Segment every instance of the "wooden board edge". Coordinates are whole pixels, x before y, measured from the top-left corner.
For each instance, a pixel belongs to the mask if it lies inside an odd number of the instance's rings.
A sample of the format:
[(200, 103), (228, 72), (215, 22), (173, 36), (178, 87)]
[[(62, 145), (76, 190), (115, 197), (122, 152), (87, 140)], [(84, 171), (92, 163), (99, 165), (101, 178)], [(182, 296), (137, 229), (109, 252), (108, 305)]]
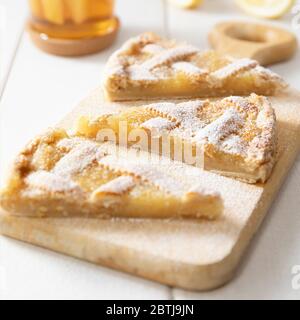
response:
[[(76, 237), (76, 243), (74, 240), (74, 234), (69, 232), (64, 228), (56, 228), (57, 237), (49, 239), (49, 233), (53, 233), (54, 229), (50, 226), (44, 224), (42, 229), (37, 219), (31, 218), (18, 218), (1, 213), (0, 216), (0, 233), (8, 237), (73, 257), (116, 270), (124, 272), (163, 284), (189, 290), (210, 290), (221, 286), (232, 278), (234, 267), (229, 258), (209, 265), (196, 265), (183, 263), (167, 259), (160, 256), (150, 255), (144, 258), (140, 251), (117, 245), (113, 245), (104, 241), (94, 240), (92, 237), (88, 239), (89, 246), (84, 247), (81, 236)], [(60, 234), (64, 233), (64, 242), (59, 242)]]

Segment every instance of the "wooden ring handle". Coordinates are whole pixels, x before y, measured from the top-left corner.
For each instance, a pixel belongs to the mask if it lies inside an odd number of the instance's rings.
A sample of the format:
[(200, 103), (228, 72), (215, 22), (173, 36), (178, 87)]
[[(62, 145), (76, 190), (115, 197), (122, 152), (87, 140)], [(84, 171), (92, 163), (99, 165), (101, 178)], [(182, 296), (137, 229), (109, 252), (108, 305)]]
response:
[(258, 61), (262, 65), (268, 65), (280, 62), (291, 58), (297, 49), (297, 40), (294, 34), (281, 28), (272, 26), (245, 22), (237, 22), (226, 22), (217, 24), (209, 34), (209, 40), (212, 47), (217, 51), (223, 54), (238, 58), (243, 58), (247, 57)]

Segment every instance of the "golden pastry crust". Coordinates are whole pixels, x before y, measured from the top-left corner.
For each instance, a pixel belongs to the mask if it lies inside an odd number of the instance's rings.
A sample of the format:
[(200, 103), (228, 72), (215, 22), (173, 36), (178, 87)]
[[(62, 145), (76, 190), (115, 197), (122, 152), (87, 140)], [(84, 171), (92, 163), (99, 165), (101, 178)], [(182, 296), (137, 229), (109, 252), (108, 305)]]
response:
[(248, 59), (233, 59), (221, 55), (214, 51), (202, 52), (197, 48), (187, 44), (180, 43), (170, 40), (163, 39), (152, 33), (146, 33), (129, 40), (117, 51), (111, 56), (107, 64), (104, 80), (104, 90), (108, 100), (115, 101), (142, 99), (193, 98), (238, 95), (248, 95), (253, 92), (262, 95), (272, 95), (287, 86), (281, 77), (267, 69), (260, 66), (256, 61)]
[[(72, 216), (98, 218), (109, 217), (162, 218), (182, 217), (193, 218), (202, 217), (212, 219), (216, 218), (221, 214), (223, 206), (220, 195), (200, 186), (201, 180), (199, 170), (173, 161), (165, 162), (158, 157), (149, 159), (148, 154), (142, 152), (137, 154), (135, 150), (127, 150), (108, 143), (101, 144), (93, 140), (75, 136), (69, 136), (63, 129), (53, 129), (33, 140), (17, 157), (6, 185), (0, 195), (0, 205), (11, 214), (38, 217), (68, 217)], [(189, 175), (188, 179), (179, 180), (177, 174)]]
[[(178, 103), (160, 102), (138, 107), (133, 107), (118, 113), (90, 119), (84, 116), (79, 119), (77, 127), (77, 134), (87, 137), (100, 139), (102, 130), (110, 129), (115, 133), (115, 140), (120, 144), (126, 143), (130, 145), (135, 145), (135, 139), (131, 140), (132, 135), (137, 129), (146, 131), (146, 143), (140, 143), (140, 147), (150, 152), (157, 152), (164, 155), (169, 155), (173, 159), (197, 166), (202, 165), (204, 169), (213, 171), (251, 183), (264, 182), (268, 179), (274, 165), (276, 153), (276, 116), (268, 98), (252, 94), (248, 97), (231, 96), (218, 101), (210, 101), (196, 100)], [(176, 149), (188, 151), (187, 147), (191, 148), (190, 154), (196, 156), (188, 159), (185, 153), (181, 158), (177, 158)], [(162, 148), (164, 137), (168, 137), (170, 142), (170, 148)], [(203, 157), (199, 163), (195, 153), (196, 148), (204, 151), (198, 155)], [(158, 139), (160, 146), (155, 148), (152, 146), (157, 146)]]

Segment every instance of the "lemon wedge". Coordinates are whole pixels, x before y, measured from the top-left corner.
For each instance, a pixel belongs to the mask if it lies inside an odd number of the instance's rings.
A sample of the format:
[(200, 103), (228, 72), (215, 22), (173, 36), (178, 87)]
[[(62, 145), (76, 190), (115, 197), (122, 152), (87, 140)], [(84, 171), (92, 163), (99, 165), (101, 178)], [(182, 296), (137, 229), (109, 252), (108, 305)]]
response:
[(203, 0), (169, 0), (169, 2), (175, 5), (180, 8), (187, 9), (192, 9), (196, 8), (202, 4), (203, 2)]
[(295, 0), (236, 0), (237, 5), (246, 12), (252, 15), (263, 18), (275, 19), (280, 17), (282, 16), (290, 10), (295, 2)]

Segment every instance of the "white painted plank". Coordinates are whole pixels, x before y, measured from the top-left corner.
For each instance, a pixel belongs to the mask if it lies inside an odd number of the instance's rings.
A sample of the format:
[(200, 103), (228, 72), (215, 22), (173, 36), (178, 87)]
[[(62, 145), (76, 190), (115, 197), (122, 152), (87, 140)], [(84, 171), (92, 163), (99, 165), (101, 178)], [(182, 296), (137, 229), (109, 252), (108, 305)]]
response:
[(10, 68), (14, 57), (15, 51), (20, 39), (20, 37), (23, 31), (24, 23), (25, 19), (27, 15), (27, 7), (26, 0), (1, 0), (0, 5), (0, 97), (4, 86), (9, 73)]
[[(236, 278), (228, 285), (215, 291), (204, 293), (188, 292), (181, 290), (173, 289), (174, 299), (274, 299), (279, 298), (300, 299), (300, 291), (292, 289), (292, 267), (300, 264), (299, 256), (300, 248), (300, 236), (299, 232), (300, 222), (299, 213), (300, 201), (299, 196), (300, 186), (299, 182), (300, 176), (300, 155), (297, 160), (297, 164), (291, 172), (287, 181), (283, 187), (259, 233), (252, 244), (250, 249), (239, 270)], [(243, 14), (236, 7), (233, 1), (213, 0), (205, 2), (203, 6), (195, 11), (184, 11), (169, 5), (169, 29), (171, 36), (180, 40), (187, 41), (204, 49), (209, 48), (207, 36), (212, 27), (220, 21), (245, 18), (251, 21), (259, 21)], [(300, 53), (298, 49), (296, 56), (290, 61), (272, 66), (272, 69), (280, 74), (293, 86), (300, 90), (300, 75), (298, 71), (299, 67)], [(275, 23), (291, 29), (292, 16), (288, 15), (283, 19)], [(300, 41), (299, 30), (298, 35)]]
[(0, 273), (2, 269), (3, 281), (2, 290), (0, 284), (0, 300), (5, 299), (111, 299), (115, 300), (124, 299), (166, 299), (170, 297), (170, 290), (166, 287), (158, 285), (156, 283), (148, 281), (112, 270), (101, 267), (45, 250), (10, 239), (0, 238), (0, 256), (1, 260)]
[[(117, 5), (117, 10), (122, 22), (121, 32), (118, 40), (113, 47), (96, 55), (80, 58), (65, 58), (50, 56), (36, 49), (31, 43), (27, 34), (22, 39), (11, 74), (4, 93), (0, 108), (0, 172), (6, 171), (7, 164), (18, 150), (32, 137), (58, 121), (94, 88), (100, 84), (101, 74), (104, 65), (109, 55), (129, 37), (144, 31), (152, 30), (162, 32), (163, 21), (161, 4), (160, 0), (143, 1), (137, 0), (118, 0)], [(8, 239), (0, 238), (0, 272), (6, 280), (6, 288), (0, 298), (51, 298), (79, 298), (118, 299), (122, 298), (131, 299), (166, 299), (170, 297), (170, 289), (164, 286), (69, 258)]]

